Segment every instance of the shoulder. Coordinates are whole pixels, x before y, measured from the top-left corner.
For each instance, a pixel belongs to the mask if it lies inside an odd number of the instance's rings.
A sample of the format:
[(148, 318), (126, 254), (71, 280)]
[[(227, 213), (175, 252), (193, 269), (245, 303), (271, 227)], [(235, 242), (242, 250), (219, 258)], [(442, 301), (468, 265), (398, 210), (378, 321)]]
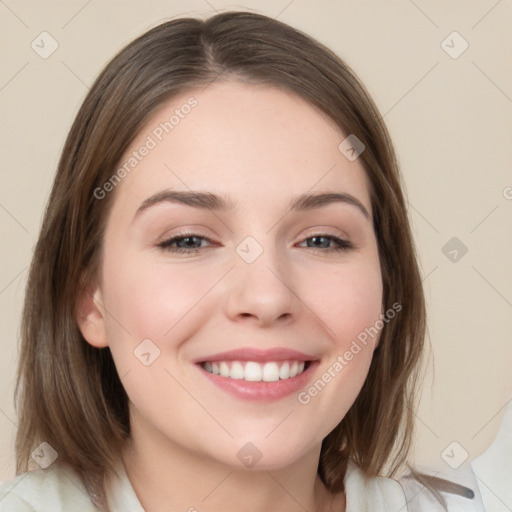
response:
[(62, 512), (72, 510), (79, 510), (83, 512), (99, 512), (93, 504), (78, 474), (69, 466), (65, 464), (54, 463), (49, 468), (30, 471), (22, 474), (10, 481), (0, 486), (0, 512)]
[(391, 510), (407, 511), (407, 505), (404, 492), (400, 484), (396, 481), (390, 478), (380, 477), (368, 477), (353, 461), (349, 461), (346, 475), (344, 480), (347, 505), (346, 512), (387, 512)]

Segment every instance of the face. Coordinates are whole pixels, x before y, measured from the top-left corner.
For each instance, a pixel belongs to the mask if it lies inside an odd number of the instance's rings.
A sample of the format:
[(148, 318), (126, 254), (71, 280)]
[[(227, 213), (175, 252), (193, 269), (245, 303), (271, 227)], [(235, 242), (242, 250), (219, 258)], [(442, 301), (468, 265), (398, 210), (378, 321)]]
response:
[[(94, 295), (97, 313), (92, 305), (80, 328), (88, 342), (97, 347), (108, 345), (129, 398), (133, 423), (168, 446), (174, 446), (237, 468), (251, 457), (259, 458), (258, 468), (281, 468), (319, 446), (323, 438), (340, 422), (358, 395), (367, 374), (378, 337), (365, 335), (381, 317), (382, 282), (367, 179), (360, 160), (349, 161), (337, 148), (346, 136), (324, 115), (296, 96), (273, 87), (232, 82), (215, 84), (173, 98), (154, 115), (134, 141), (119, 166), (118, 177), (96, 193), (99, 201), (107, 194), (115, 194), (105, 233), (100, 276)], [(328, 195), (307, 200), (304, 195)]]

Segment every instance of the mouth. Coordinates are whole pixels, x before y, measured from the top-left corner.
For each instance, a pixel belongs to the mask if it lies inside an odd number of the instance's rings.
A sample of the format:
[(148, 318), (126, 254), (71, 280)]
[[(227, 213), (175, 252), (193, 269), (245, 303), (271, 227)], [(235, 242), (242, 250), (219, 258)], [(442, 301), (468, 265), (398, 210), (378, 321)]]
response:
[(196, 365), (204, 376), (212, 383), (223, 390), (238, 398), (251, 400), (270, 401), (278, 400), (298, 391), (306, 385), (312, 377), (314, 368), (320, 363), (319, 359), (314, 356), (292, 350), (279, 348), (268, 350), (253, 349), (249, 348), (230, 351), (213, 355), (195, 361)]
[(221, 377), (250, 382), (275, 382), (281, 380), (287, 380), (303, 373), (310, 366), (311, 361), (286, 360), (288, 361), (271, 361), (263, 363), (252, 361), (207, 361), (201, 364), (202, 368), (207, 372)]

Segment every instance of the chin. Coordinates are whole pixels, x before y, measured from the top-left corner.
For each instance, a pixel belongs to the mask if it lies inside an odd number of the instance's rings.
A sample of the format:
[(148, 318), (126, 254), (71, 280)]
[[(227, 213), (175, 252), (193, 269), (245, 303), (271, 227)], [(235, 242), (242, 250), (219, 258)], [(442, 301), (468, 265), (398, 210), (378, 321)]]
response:
[[(288, 438), (288, 443), (282, 438), (286, 436), (277, 436), (272, 440), (272, 433), (268, 439), (261, 438), (261, 436), (251, 441), (246, 435), (243, 440), (233, 441), (221, 452), (211, 453), (211, 457), (220, 463), (230, 467), (232, 470), (237, 471), (244, 469), (251, 471), (264, 471), (284, 469), (296, 463), (301, 459), (311, 453), (312, 450), (317, 449), (319, 454), (322, 439), (316, 440), (306, 444), (305, 442)], [(217, 448), (222, 448), (218, 444)]]

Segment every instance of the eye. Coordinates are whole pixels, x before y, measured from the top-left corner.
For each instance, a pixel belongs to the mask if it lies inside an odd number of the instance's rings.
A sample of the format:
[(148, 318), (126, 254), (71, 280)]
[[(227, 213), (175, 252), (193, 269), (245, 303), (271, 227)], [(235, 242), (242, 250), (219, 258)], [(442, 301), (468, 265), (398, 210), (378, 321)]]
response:
[(211, 239), (192, 233), (180, 233), (180, 234), (158, 244), (158, 247), (166, 251), (177, 253), (197, 253), (204, 247), (201, 247), (201, 241), (205, 240), (212, 243)]
[[(180, 233), (180, 234), (164, 241), (156, 245), (163, 250), (175, 253), (197, 253), (206, 247), (202, 245), (203, 241), (214, 244), (214, 242), (208, 238), (194, 233)], [(342, 251), (347, 251), (355, 247), (351, 242), (333, 235), (323, 234), (316, 234), (305, 239), (302, 243), (306, 242), (308, 248), (317, 249), (323, 252)], [(336, 245), (333, 247), (329, 246), (333, 241)], [(308, 242), (311, 241), (312, 245)]]
[[(345, 240), (333, 235), (323, 234), (316, 234), (312, 236), (305, 239), (302, 243), (312, 241), (313, 245), (312, 246), (308, 244), (308, 247), (316, 249), (319, 249), (324, 252), (339, 251), (347, 251), (354, 248), (354, 245), (349, 241)], [(334, 242), (337, 245), (334, 247), (326, 247), (330, 242)]]

